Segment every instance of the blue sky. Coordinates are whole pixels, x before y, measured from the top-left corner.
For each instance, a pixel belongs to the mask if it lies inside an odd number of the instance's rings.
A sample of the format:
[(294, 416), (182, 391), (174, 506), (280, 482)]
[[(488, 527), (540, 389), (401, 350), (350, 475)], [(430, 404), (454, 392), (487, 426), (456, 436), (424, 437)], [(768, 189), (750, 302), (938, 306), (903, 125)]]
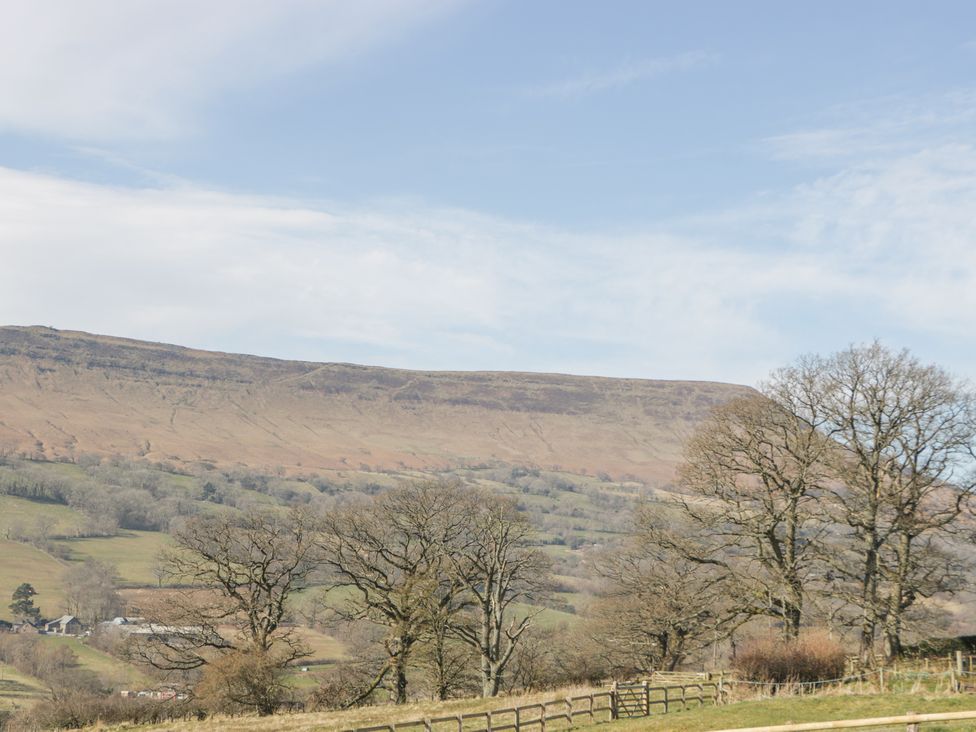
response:
[(290, 358), (436, 369), (512, 369), (658, 378), (693, 378), (752, 383), (804, 352), (829, 352), (876, 337), (973, 379), (976, 366), (976, 7), (970, 3), (828, 2), (458, 2), (446, 1), (116, 1), (6, 3), (0, 37), (0, 319)]

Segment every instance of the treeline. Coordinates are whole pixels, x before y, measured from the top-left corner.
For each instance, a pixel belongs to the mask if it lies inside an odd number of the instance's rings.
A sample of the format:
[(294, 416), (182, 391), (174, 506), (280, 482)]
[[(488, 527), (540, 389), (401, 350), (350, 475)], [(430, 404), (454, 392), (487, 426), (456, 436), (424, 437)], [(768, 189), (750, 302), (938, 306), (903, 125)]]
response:
[[(208, 690), (246, 686), (232, 701), (270, 713), (278, 700), (279, 677), (286, 666), (310, 654), (300, 634), (288, 621), (291, 596), (311, 584), (328, 588), (317, 599), (319, 622), (357, 630), (366, 648), (356, 663), (343, 670), (344, 686), (328, 703), (339, 706), (363, 703), (384, 687), (398, 704), (407, 701), (409, 678), (421, 668), (438, 698), (448, 698), (476, 676), (484, 696), (499, 694), (506, 670), (539, 611), (536, 606), (550, 590), (550, 562), (535, 544), (534, 529), (513, 501), (455, 483), (428, 482), (403, 485), (371, 498), (353, 497), (322, 514), (294, 508), (288, 515), (264, 511), (237, 516), (217, 515), (192, 517), (173, 530), (176, 549), (164, 558), (172, 580), (193, 587), (176, 603), (169, 597), (162, 607), (146, 609), (153, 622), (182, 631), (147, 637), (130, 648), (135, 657), (161, 669), (200, 673), (198, 688)], [(230, 639), (224, 628), (234, 622), (237, 634)], [(200, 587), (213, 590), (201, 597)]]
[[(727, 638), (751, 619), (764, 618), (776, 625), (785, 641), (795, 640), (805, 626), (820, 625), (839, 633), (854, 632), (863, 661), (872, 662), (878, 641), (888, 659), (901, 653), (906, 634), (924, 632), (941, 622), (939, 605), (928, 600), (962, 589), (968, 584), (971, 522), (970, 500), (976, 485), (976, 408), (969, 386), (906, 352), (892, 352), (876, 343), (824, 357), (812, 356), (773, 373), (756, 396), (736, 400), (718, 409), (688, 443), (680, 477), (681, 496), (667, 513), (646, 507), (638, 512), (631, 543), (606, 563), (611, 608), (621, 618), (631, 618), (632, 650), (643, 648), (649, 657), (673, 666), (705, 639)], [(656, 636), (650, 636), (646, 613), (653, 615)]]
[[(204, 463), (184, 465), (82, 455), (73, 463), (43, 463), (0, 455), (0, 494), (73, 508), (83, 519), (73, 522), (59, 522), (43, 515), (31, 521), (12, 522), (5, 530), (5, 538), (33, 544), (55, 555), (66, 551), (52, 539), (112, 535), (124, 530), (168, 531), (173, 520), (226, 509), (245, 512), (265, 506), (304, 506), (316, 512), (328, 511), (336, 502), (355, 495), (376, 496), (401, 480), (389, 473), (345, 479), (312, 473), (288, 477), (281, 471), (272, 474), (241, 468), (220, 468)], [(605, 541), (604, 535), (625, 533), (627, 525), (626, 509), (640, 489), (634, 485), (627, 487), (539, 469), (505, 466), (482, 466), (444, 473), (442, 479), (472, 482), (489, 481), (510, 489), (521, 511), (530, 517), (545, 543), (579, 549)], [(579, 557), (564, 552), (556, 558), (561, 574), (580, 574)]]

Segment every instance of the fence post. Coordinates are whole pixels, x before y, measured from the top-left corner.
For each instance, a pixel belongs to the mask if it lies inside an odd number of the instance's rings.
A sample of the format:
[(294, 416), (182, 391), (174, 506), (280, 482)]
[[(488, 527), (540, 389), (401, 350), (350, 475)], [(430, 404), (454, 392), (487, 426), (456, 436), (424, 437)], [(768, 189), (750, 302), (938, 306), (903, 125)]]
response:
[(665, 686), (663, 691), (664, 693), (664, 713), (666, 714), (670, 712), (670, 687)]
[(463, 720), (461, 714), (458, 714), (456, 718), (457, 724), (457, 732), (463, 732)]
[(648, 683), (645, 679), (642, 683), (643, 701), (643, 716), (650, 716), (650, 693)]
[(423, 724), (425, 732), (431, 732), (431, 726), (432, 726), (429, 718), (425, 718)]
[(493, 732), (492, 715), (490, 710), (486, 712), (486, 726), (487, 732)]
[(515, 727), (515, 732), (520, 732), (521, 722), (520, 715), (521, 707), (514, 707)]
[(613, 681), (610, 693), (610, 716), (611, 720), (618, 720), (618, 681)]
[(541, 732), (546, 732), (546, 717), (547, 711), (546, 704), (542, 703), (540, 706), (540, 728)]
[[(906, 727), (906, 732), (919, 732), (920, 728), (919, 723), (908, 723)], [(905, 714), (911, 715), (915, 714), (914, 712), (910, 711)]]

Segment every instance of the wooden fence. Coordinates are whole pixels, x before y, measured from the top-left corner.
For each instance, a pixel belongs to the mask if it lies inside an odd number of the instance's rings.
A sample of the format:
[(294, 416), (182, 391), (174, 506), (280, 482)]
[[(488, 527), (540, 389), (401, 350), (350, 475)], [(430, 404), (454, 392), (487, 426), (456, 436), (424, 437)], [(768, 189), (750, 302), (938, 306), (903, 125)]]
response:
[(703, 681), (698, 683), (681, 685), (652, 685), (647, 682), (632, 684), (614, 684), (609, 690), (527, 705), (436, 717), (345, 730), (342, 732), (399, 732), (412, 728), (422, 728), (424, 732), (504, 732), (510, 730), (516, 732), (536, 728), (540, 732), (546, 732), (548, 726), (560, 722), (562, 727), (573, 726), (581, 716), (589, 722), (596, 722), (600, 716), (604, 721), (669, 712), (720, 700), (723, 692), (721, 681)]
[(905, 715), (899, 716), (818, 722), (720, 730), (715, 732), (815, 732), (823, 730), (864, 728), (869, 727), (886, 727), (894, 725), (905, 725), (907, 732), (922, 732), (922, 728), (928, 723), (976, 720), (976, 711), (921, 714), (909, 713)]

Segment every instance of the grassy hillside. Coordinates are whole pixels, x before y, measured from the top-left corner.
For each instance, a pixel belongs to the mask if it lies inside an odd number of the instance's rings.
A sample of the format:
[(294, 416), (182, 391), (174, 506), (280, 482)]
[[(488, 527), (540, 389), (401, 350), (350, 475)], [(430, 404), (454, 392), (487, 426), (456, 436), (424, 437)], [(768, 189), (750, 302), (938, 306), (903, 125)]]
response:
[(745, 391), (742, 387), (721, 384), (582, 377), (547, 374), (420, 372), (349, 365), (290, 361), (189, 350), (172, 346), (48, 329), (0, 327), (0, 445), (16, 452), (51, 459), (93, 453), (179, 462), (210, 461), (224, 466), (241, 464), (270, 472), (280, 467), (292, 474), (309, 470), (441, 470), (458, 466), (503, 463), (619, 477), (630, 475), (658, 484), (670, 481), (684, 437), (711, 407)]
[(47, 690), (39, 680), (21, 673), (11, 666), (0, 662), (0, 712), (16, 710), (31, 705), (47, 693)]
[(56, 617), (61, 614), (63, 603), (62, 576), (65, 570), (65, 565), (47, 553), (28, 545), (10, 541), (0, 541), (0, 619), (12, 620), (8, 605), (13, 592), (21, 582), (30, 582), (39, 593), (35, 598), (35, 604), (47, 617)]
[(110, 537), (80, 538), (59, 540), (55, 543), (67, 552), (71, 560), (95, 559), (116, 566), (121, 585), (152, 585), (157, 583), (157, 578), (153, 572), (159, 552), (170, 543), (167, 535), (159, 532), (139, 531), (121, 531), (118, 535)]

